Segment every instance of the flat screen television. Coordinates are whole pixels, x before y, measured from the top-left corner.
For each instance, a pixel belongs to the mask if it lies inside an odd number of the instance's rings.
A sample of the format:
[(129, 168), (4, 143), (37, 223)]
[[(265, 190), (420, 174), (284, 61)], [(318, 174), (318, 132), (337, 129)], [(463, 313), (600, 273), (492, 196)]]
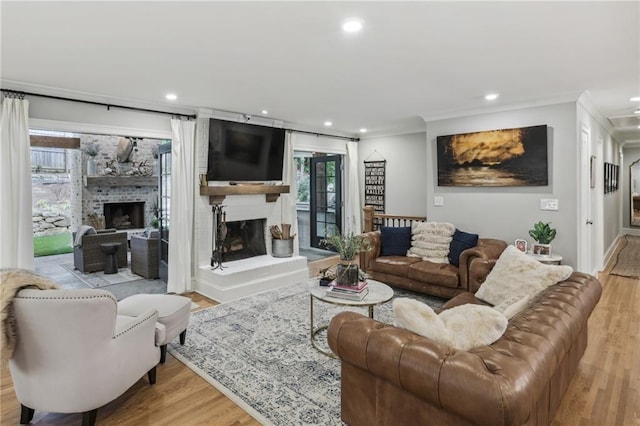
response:
[(207, 177), (207, 181), (282, 181), (285, 133), (285, 129), (214, 119), (210, 119)]

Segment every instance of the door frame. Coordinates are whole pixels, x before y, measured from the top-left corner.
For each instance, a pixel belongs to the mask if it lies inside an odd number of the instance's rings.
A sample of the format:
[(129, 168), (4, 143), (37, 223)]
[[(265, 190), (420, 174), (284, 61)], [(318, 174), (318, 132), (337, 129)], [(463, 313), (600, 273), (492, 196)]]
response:
[(342, 176), (342, 155), (338, 154), (331, 154), (329, 155), (311, 157), (310, 178), (310, 207), (309, 211), (310, 219), (310, 247), (325, 249), (320, 243), (324, 236), (318, 236), (317, 227), (318, 204), (317, 195), (317, 174), (315, 165), (319, 162), (327, 163), (332, 162), (336, 162), (335, 175), (335, 188), (334, 192), (336, 197), (335, 202), (335, 222), (338, 232), (342, 233), (343, 224), (342, 223), (343, 216), (342, 211), (343, 206), (342, 195), (343, 191)]

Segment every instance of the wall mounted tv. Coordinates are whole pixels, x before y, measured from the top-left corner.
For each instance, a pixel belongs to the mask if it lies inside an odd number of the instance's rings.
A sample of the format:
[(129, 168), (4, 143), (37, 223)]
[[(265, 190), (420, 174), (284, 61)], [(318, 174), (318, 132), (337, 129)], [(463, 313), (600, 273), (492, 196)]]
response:
[(285, 130), (281, 128), (276, 128), (215, 119), (210, 119), (209, 142), (207, 176), (207, 181), (282, 181)]

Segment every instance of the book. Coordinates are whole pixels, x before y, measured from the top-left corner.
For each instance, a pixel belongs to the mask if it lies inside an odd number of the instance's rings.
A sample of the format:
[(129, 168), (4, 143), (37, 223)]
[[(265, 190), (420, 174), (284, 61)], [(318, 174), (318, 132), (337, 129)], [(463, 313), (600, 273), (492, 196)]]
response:
[(340, 285), (334, 280), (329, 284), (332, 288), (341, 289), (352, 291), (360, 291), (368, 286), (366, 281), (360, 281), (357, 285), (353, 286), (346, 286)]
[(355, 293), (353, 292), (347, 292), (335, 291), (331, 288), (327, 290), (326, 295), (332, 297), (340, 299), (356, 301), (360, 301), (364, 299), (368, 295), (369, 289), (365, 288), (360, 292)]

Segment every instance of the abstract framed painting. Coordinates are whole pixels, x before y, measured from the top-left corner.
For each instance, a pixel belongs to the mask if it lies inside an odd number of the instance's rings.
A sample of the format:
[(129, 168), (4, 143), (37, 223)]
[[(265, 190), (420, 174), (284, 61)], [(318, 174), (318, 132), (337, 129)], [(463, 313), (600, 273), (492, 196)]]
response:
[(451, 135), (437, 137), (437, 158), (438, 186), (468, 186), (491, 187), (516, 186), (548, 186), (547, 135), (547, 125), (534, 126), (510, 129), (503, 129)]

